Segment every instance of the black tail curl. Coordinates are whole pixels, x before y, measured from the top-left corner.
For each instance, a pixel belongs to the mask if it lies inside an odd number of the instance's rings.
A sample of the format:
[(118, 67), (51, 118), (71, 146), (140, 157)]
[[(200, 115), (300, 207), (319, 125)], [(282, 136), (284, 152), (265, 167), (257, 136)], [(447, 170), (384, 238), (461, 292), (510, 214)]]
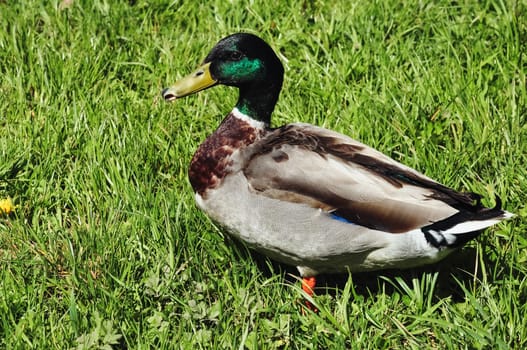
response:
[(495, 198), (496, 205), (492, 208), (483, 207), (480, 202), (481, 195), (473, 194), (479, 197), (478, 200), (474, 206), (461, 210), (457, 213), (445, 219), (436, 222), (421, 228), (428, 243), (439, 249), (446, 248), (454, 248), (459, 247), (476, 237), (485, 230), (479, 230), (454, 235), (456, 239), (452, 242), (448, 241), (442, 232), (446, 231), (461, 223), (469, 221), (483, 221), (502, 217), (506, 214), (502, 209), (502, 202), (500, 197), (496, 195)]

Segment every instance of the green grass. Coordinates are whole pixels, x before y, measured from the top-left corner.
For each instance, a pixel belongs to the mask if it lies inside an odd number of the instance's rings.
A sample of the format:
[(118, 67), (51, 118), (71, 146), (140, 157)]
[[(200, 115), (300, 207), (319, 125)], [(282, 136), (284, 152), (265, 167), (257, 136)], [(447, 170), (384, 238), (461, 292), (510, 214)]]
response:
[[(74, 1), (70, 8), (60, 9), (59, 2), (0, 1), (0, 199), (11, 197), (17, 206), (14, 214), (0, 216), (0, 348), (240, 348), (358, 348), (525, 348), (527, 344), (527, 211), (525, 204), (527, 189), (527, 8), (524, 1), (379, 1), (307, 1), (271, 2), (211, 1), (201, 4), (191, 1)], [(491, 206), (495, 193), (503, 198), (505, 207), (518, 217), (490, 229), (455, 259), (422, 271), (357, 275), (328, 281), (315, 298), (321, 313), (302, 315), (300, 286), (281, 268), (264, 261), (257, 264), (245, 248), (234, 245), (196, 208), (187, 178), (188, 162), (199, 143), (214, 130), (236, 101), (236, 90), (218, 87), (169, 105), (160, 100), (161, 89), (194, 69), (222, 36), (241, 30), (259, 34), (279, 52), (286, 71), (284, 89), (274, 115), (274, 125), (298, 121), (313, 123), (350, 135), (452, 187), (483, 193)]]

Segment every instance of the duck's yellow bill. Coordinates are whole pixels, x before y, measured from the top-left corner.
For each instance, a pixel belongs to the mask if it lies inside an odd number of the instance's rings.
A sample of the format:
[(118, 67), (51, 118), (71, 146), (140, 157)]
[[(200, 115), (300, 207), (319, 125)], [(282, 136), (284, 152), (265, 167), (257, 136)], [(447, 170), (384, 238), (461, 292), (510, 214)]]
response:
[(178, 98), (182, 97), (198, 92), (214, 85), (217, 83), (217, 80), (213, 79), (210, 73), (210, 62), (201, 66), (196, 70), (187, 76), (183, 78), (177, 82), (172, 86), (163, 90), (162, 93), (163, 98), (167, 101), (172, 101)]

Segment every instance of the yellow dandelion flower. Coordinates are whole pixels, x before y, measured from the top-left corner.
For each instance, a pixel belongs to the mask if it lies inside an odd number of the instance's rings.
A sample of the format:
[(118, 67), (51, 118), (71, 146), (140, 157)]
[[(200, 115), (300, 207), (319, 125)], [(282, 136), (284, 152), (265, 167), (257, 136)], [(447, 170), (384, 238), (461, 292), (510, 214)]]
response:
[(15, 207), (10, 197), (6, 197), (8, 198), (2, 199), (0, 201), (0, 213), (4, 213), (8, 215), (9, 214), (14, 211)]

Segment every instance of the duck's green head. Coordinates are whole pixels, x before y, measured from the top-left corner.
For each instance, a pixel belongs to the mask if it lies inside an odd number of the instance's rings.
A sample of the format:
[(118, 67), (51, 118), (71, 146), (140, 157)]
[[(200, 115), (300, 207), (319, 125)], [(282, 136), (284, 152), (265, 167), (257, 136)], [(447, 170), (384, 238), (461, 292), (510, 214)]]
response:
[(224, 38), (217, 43), (205, 59), (203, 64), (195, 71), (162, 92), (164, 99), (170, 101), (195, 93), (218, 84), (239, 87), (240, 95), (236, 107), (243, 113), (253, 118), (269, 124), (271, 114), (278, 99), (282, 84), (284, 71), (281, 62), (268, 44), (257, 36), (246, 33), (237, 33)]

